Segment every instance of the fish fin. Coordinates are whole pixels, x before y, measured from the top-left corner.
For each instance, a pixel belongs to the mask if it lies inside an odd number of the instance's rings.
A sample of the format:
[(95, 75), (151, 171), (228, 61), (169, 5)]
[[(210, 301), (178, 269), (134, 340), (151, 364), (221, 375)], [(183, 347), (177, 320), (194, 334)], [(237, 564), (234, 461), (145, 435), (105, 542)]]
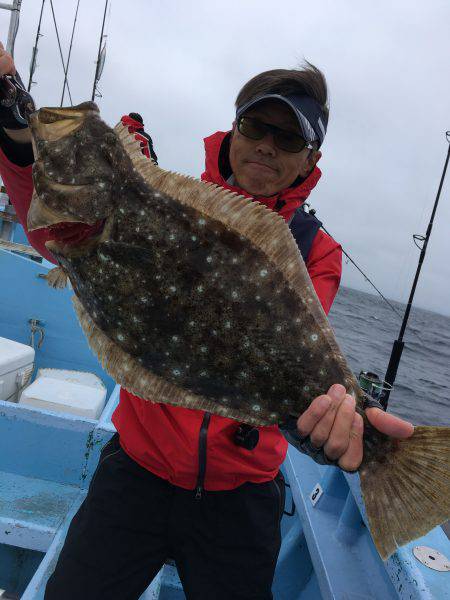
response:
[(322, 307), (318, 299), (302, 257), (292, 234), (284, 219), (278, 214), (257, 201), (240, 196), (213, 183), (200, 181), (193, 178), (163, 170), (149, 160), (142, 154), (140, 144), (128, 133), (128, 128), (119, 123), (114, 130), (136, 170), (150, 187), (176, 199), (180, 203), (195, 209), (199, 214), (220, 222), (229, 229), (244, 237), (265, 254), (266, 258), (282, 275), (287, 285), (295, 292), (299, 299), (299, 312), (306, 310), (311, 314), (326, 340), (344, 375), (343, 383), (349, 392), (359, 396), (361, 391), (340, 350)]
[(121, 348), (100, 330), (84, 308), (79, 299), (75, 295), (72, 299), (78, 319), (92, 351), (97, 356), (103, 367), (117, 383), (130, 392), (144, 399), (157, 403), (164, 403), (198, 410), (202, 410), (257, 426), (263, 426), (273, 424), (263, 419), (251, 416), (246, 412), (221, 405), (204, 397), (183, 389), (150, 372), (145, 368), (132, 356)]
[(63, 268), (59, 266), (52, 269), (43, 277), (47, 280), (48, 285), (54, 288), (62, 289), (66, 287), (68, 282), (68, 277), (66, 273)]
[(368, 520), (374, 543), (383, 560), (387, 559), (397, 548), (423, 535), (450, 518), (450, 427), (417, 426), (411, 438), (400, 440), (392, 440), (392, 451), (388, 452), (379, 459), (372, 456), (369, 452), (360, 470), (361, 486)]

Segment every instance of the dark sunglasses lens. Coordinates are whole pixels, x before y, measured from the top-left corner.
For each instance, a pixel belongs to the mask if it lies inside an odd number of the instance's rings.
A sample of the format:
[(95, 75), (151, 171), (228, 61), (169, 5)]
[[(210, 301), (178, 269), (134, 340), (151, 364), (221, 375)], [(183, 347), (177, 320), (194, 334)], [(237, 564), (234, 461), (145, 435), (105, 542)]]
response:
[(256, 119), (241, 117), (238, 121), (238, 130), (244, 136), (254, 140), (261, 140), (270, 131), (275, 130), (274, 137), (275, 145), (280, 149), (285, 151), (294, 153), (299, 152), (305, 148), (306, 142), (302, 137), (294, 133), (285, 132), (274, 127), (272, 128), (261, 122)]
[(294, 134), (280, 132), (275, 135), (275, 143), (277, 147), (285, 151), (294, 153), (299, 152), (304, 149), (306, 145), (306, 141), (298, 135)]
[(248, 119), (244, 117), (238, 120), (238, 129), (241, 134), (251, 139), (258, 140), (262, 139), (265, 136), (267, 131), (263, 124), (255, 120)]

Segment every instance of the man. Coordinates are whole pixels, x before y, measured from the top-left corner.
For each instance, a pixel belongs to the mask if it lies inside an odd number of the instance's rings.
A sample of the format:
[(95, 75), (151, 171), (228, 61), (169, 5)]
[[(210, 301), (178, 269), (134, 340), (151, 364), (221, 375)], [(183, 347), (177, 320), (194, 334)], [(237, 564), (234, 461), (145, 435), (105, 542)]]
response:
[[(188, 599), (243, 600), (271, 598), (271, 586), (280, 544), (280, 524), (284, 501), (283, 479), (278, 471), (287, 451), (287, 442), (277, 426), (250, 428), (226, 418), (199, 411), (148, 402), (121, 389), (120, 402), (112, 418), (118, 433), (103, 450), (86, 499), (71, 524), (58, 564), (47, 585), (46, 599), (138, 598), (169, 556), (174, 558)], [(317, 164), (328, 121), (326, 81), (320, 71), (309, 64), (301, 70), (276, 70), (260, 74), (248, 82), (238, 94), (236, 119), (230, 132), (219, 132), (205, 140), (206, 168), (202, 178), (259, 200), (290, 223), (322, 306), (328, 312), (337, 290), (341, 272), (341, 252), (338, 244), (318, 228), (317, 223), (298, 211), (321, 176)], [(297, 431), (286, 434), (300, 449), (309, 451), (318, 462), (332, 462), (347, 470), (356, 470), (362, 459), (362, 419), (355, 411), (355, 402), (338, 383), (314, 401), (297, 422)], [(14, 146), (13, 154), (2, 145), (0, 168), (19, 215), (24, 215), (30, 200), (16, 182), (30, 177), (29, 167), (16, 168), (14, 158), (29, 142), (29, 133), (5, 128), (5, 135)], [(404, 438), (412, 434), (412, 425), (372, 407), (366, 412), (373, 425), (386, 433)], [(68, 243), (87, 237), (93, 232), (75, 225), (58, 233)], [(14, 68), (11, 57), (2, 51), (0, 55), (0, 73), (10, 73)], [(29, 234), (30, 242), (42, 249), (41, 242)]]
[(132, 112), (127, 115), (125, 115), (120, 119), (124, 125), (128, 127), (128, 131), (135, 134), (135, 139), (140, 142), (141, 150), (144, 155), (148, 158), (151, 158), (154, 163), (158, 164), (157, 156), (154, 150), (152, 139), (149, 134), (145, 132), (143, 118), (139, 113)]

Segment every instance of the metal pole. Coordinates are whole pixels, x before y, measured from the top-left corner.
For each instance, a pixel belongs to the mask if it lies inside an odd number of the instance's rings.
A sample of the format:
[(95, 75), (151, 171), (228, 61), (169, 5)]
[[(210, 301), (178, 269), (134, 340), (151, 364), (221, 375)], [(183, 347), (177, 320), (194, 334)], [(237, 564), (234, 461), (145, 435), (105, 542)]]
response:
[(13, 0), (13, 5), (2, 5), (0, 8), (4, 8), (12, 11), (8, 35), (6, 51), (12, 55), (10, 56), (14, 56), (14, 45), (19, 23), (21, 4), (22, 0)]
[[(424, 259), (428, 243), (431, 233), (435, 215), (439, 200), (445, 177), (450, 156), (450, 131), (446, 131), (446, 137), (449, 145), (445, 162), (437, 194), (428, 226), (421, 250), (418, 265), (407, 305), (403, 319), (398, 338), (394, 343), (391, 354), (389, 363), (385, 377), (385, 381), (393, 387), (404, 346), (403, 338), (410, 312), (417, 284)], [(386, 410), (391, 389), (384, 392), (380, 400), (382, 405)]]
[(41, 8), (38, 26), (35, 42), (32, 53), (32, 57), (31, 61), (30, 70), (29, 83), (28, 81), (27, 91), (30, 91), (32, 83), (33, 83), (32, 78), (36, 67), (37, 47), (39, 39), (42, 19), (45, 0), (42, 0)]
[(102, 47), (103, 35), (107, 10), (108, 0), (105, 0), (105, 7), (104, 12), (101, 32), (99, 44), (98, 54), (96, 63), (96, 67), (93, 87), (91, 100), (94, 101), (95, 97), (96, 87), (98, 75), (98, 71), (100, 62), (100, 58)]

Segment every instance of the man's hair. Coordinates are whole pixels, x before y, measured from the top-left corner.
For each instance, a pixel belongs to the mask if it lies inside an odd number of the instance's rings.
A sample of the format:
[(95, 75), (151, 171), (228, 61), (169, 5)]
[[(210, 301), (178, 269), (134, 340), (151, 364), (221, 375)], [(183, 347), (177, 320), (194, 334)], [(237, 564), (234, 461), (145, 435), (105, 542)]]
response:
[(138, 113), (134, 112), (129, 113), (129, 115), (132, 119), (133, 119), (143, 124), (143, 120), (142, 116)]
[(263, 94), (271, 93), (284, 94), (292, 94), (292, 93), (309, 96), (315, 99), (320, 105), (327, 120), (329, 111), (328, 100), (327, 86), (325, 78), (322, 72), (312, 64), (305, 60), (305, 65), (297, 69), (277, 69), (266, 71), (255, 76), (244, 85), (238, 94), (235, 104), (237, 108), (243, 105), (253, 99)]

